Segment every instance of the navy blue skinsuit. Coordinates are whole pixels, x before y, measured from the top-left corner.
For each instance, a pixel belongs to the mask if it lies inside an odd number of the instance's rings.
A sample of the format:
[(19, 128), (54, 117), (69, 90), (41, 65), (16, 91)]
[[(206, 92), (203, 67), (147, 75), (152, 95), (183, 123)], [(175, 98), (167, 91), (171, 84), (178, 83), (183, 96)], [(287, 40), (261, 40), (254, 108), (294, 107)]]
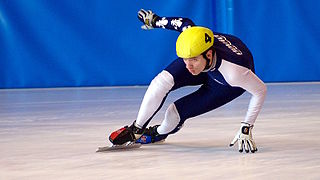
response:
[[(243, 42), (236, 37), (230, 35), (214, 32), (214, 42), (213, 46), (216, 53), (216, 65), (207, 72), (202, 72), (198, 75), (194, 76), (187, 70), (183, 59), (179, 58), (173, 61), (170, 65), (165, 68), (174, 78), (174, 85), (170, 91), (172, 91), (184, 86), (197, 85), (201, 85), (199, 89), (192, 93), (181, 98), (174, 102), (175, 105), (180, 116), (180, 121), (178, 126), (168, 134), (171, 134), (177, 132), (185, 121), (187, 119), (207, 112), (217, 108), (229, 102), (243, 94), (245, 90), (239, 87), (233, 87), (228, 84), (220, 72), (217, 70), (221, 64), (222, 59), (224, 60), (247, 68), (254, 72), (253, 58), (249, 50)], [(159, 17), (156, 22), (156, 28), (163, 28), (173, 30), (180, 32), (187, 27), (194, 26), (194, 24), (190, 19), (177, 17)], [(169, 22), (178, 20), (182, 23), (179, 25)], [(164, 24), (160, 22), (164, 18), (170, 23)], [(145, 125), (146, 126), (152, 118), (151, 116)], [(157, 109), (159, 110), (161, 106)], [(163, 100), (164, 103), (165, 98)]]

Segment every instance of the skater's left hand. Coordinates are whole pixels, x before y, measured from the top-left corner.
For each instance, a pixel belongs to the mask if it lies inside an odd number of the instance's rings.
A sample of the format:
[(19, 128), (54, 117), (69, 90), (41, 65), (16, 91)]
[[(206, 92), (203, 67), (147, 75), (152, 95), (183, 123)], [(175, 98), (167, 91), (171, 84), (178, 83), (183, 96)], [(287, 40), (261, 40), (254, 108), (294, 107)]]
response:
[(241, 125), (240, 129), (237, 133), (233, 140), (230, 144), (230, 146), (232, 146), (238, 141), (239, 152), (243, 152), (243, 147), (245, 150), (247, 154), (249, 152), (249, 150), (253, 153), (257, 151), (257, 148), (255, 143), (252, 137), (252, 131), (253, 125), (252, 125), (242, 122)]

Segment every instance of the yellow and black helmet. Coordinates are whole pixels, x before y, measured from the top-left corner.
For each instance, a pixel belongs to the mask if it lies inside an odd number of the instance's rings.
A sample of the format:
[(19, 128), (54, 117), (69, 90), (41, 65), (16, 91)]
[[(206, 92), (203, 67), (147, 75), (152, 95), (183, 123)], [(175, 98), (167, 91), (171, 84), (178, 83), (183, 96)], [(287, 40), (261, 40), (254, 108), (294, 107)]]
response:
[(192, 58), (200, 55), (207, 50), (213, 45), (214, 41), (214, 36), (213, 32), (209, 29), (204, 27), (196, 26), (187, 29), (182, 32), (179, 36), (176, 42), (176, 52), (178, 57), (183, 58)]

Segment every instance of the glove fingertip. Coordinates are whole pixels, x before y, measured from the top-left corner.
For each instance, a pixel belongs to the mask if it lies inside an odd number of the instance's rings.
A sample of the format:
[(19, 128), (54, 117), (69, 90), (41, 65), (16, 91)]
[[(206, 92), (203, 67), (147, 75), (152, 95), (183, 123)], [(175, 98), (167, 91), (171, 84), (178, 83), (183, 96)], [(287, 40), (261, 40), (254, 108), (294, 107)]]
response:
[(257, 147), (256, 149), (251, 150), (252, 153), (254, 153), (258, 151)]

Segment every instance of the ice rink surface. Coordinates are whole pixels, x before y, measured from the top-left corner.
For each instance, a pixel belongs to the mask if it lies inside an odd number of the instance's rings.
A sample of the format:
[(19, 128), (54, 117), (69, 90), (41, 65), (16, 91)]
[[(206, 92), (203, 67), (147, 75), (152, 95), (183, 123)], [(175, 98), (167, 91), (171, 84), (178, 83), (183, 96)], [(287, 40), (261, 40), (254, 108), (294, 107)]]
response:
[[(200, 116), (187, 120), (184, 127), (176, 134), (168, 137), (163, 144), (143, 146), (139, 149), (108, 153), (95, 153), (96, 147), (110, 145), (107, 137), (109, 133), (125, 125), (131, 124), (137, 115), (146, 87), (83, 88), (0, 90), (0, 180), (7, 180), (16, 179), (23, 180), (65, 179), (69, 180), (88, 179), (98, 180), (115, 179), (216, 179), (269, 179), (320, 179), (320, 83), (284, 83), (282, 84), (267, 84), (268, 88), (267, 98), (253, 130), (253, 134), (259, 150), (254, 154), (239, 153), (236, 147), (231, 148), (227, 147), (237, 131), (245, 115), (249, 101), (250, 95), (246, 93), (234, 101), (220, 108)], [(188, 87), (171, 93), (161, 110), (150, 124), (152, 125), (160, 123), (169, 104), (178, 98), (196, 89), (196, 87)]]

